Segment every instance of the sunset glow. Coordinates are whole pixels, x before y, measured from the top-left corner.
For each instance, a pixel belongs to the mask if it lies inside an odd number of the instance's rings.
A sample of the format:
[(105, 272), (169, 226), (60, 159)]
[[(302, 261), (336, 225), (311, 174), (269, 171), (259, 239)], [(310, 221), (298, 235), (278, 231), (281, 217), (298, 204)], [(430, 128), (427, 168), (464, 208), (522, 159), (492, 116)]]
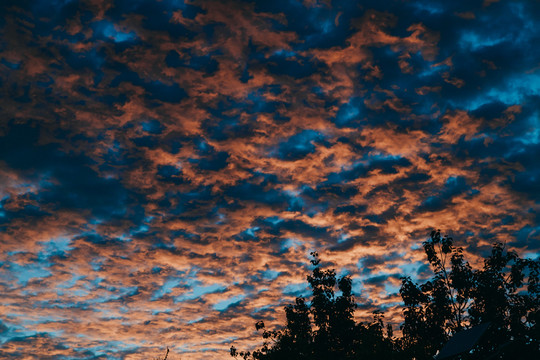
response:
[(525, 258), (537, 258), (540, 251), (540, 2), (527, 0), (439, 1), (363, 1), (299, 0), (283, 1), (9, 0), (0, 2), (0, 265), (0, 358), (35, 359), (152, 359), (170, 350), (169, 359), (227, 359), (230, 346), (252, 350), (262, 342), (253, 324), (262, 319), (270, 329), (284, 322), (283, 306), (308, 291), (309, 254), (316, 249), (325, 265), (351, 277), (361, 319), (380, 308), (397, 332), (402, 319), (398, 292), (402, 275), (422, 280), (431, 276), (421, 245), (433, 228), (452, 235), (474, 265), (491, 249), (492, 242), (501, 241)]

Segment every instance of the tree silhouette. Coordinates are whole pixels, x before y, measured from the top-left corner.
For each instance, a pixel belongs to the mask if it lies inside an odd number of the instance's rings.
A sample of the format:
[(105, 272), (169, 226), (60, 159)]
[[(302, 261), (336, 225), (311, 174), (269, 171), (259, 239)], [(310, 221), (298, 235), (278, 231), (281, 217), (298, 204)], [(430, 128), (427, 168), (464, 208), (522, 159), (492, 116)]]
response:
[[(320, 260), (316, 252), (312, 252), (311, 264), (315, 266), (311, 275), (307, 275), (307, 280), (310, 285), (312, 293), (310, 303), (302, 297), (297, 297), (295, 303), (285, 307), (286, 323), (284, 329), (276, 331), (268, 331), (262, 321), (256, 323), (256, 330), (262, 330), (263, 346), (252, 353), (248, 352), (239, 352), (232, 346), (230, 356), (248, 359), (280, 360), (296, 359), (317, 360), (338, 359), (379, 358), (392, 359), (393, 350), (392, 331), (385, 331), (382, 312), (375, 312), (373, 321), (368, 324), (354, 322), (354, 312), (357, 307), (352, 291), (352, 282), (350, 276), (344, 276), (338, 279), (334, 270), (320, 268)], [(340, 295), (336, 297), (336, 288), (340, 291)]]
[(473, 283), (473, 272), (468, 263), (464, 261), (461, 248), (454, 248), (452, 238), (447, 236), (441, 237), (440, 231), (433, 231), (429, 240), (423, 243), (424, 249), (435, 276), (420, 287), (408, 277), (402, 278), (402, 286), (400, 290), (400, 294), (404, 302), (403, 316), (405, 320), (401, 328), (403, 332), (402, 345), (405, 352), (412, 358), (422, 359), (429, 358), (444, 345), (450, 335), (464, 328), (465, 313)]
[(468, 355), (461, 357), (471, 359), (482, 359), (492, 355), (503, 356), (517, 350), (521, 354), (540, 355), (538, 327), (540, 302), (539, 297), (539, 276), (540, 260), (520, 259), (515, 252), (508, 252), (501, 243), (494, 244), (490, 256), (485, 259), (483, 269), (473, 270), (468, 262), (464, 260), (462, 247), (454, 247), (452, 238), (448, 236), (441, 236), (440, 231), (432, 231), (429, 239), (422, 244), (429, 263), (435, 275), (431, 280), (419, 286), (408, 277), (403, 277), (400, 293), (404, 302), (401, 345), (402, 351), (408, 358), (429, 359), (440, 349), (450, 336), (461, 330), (483, 323), (490, 323), (487, 334), (483, 336), (483, 341)]
[[(354, 322), (354, 313), (357, 307), (352, 291), (352, 281), (348, 275), (337, 279), (335, 271), (321, 268), (318, 254), (313, 251), (311, 263), (314, 267), (307, 279), (311, 289), (310, 300), (299, 296), (294, 303), (285, 307), (286, 325), (280, 330), (267, 330), (262, 320), (256, 323), (256, 330), (262, 330), (263, 346), (253, 352), (239, 352), (232, 346), (230, 356), (256, 360), (293, 359), (333, 360), (340, 359), (431, 359), (441, 349), (451, 336), (462, 330), (481, 324), (489, 324), (488, 330), (477, 345), (469, 353), (458, 355), (457, 359), (507, 359), (518, 354), (527, 358), (540, 358), (540, 260), (522, 259), (499, 243), (494, 244), (490, 256), (484, 259), (484, 266), (475, 271), (465, 259), (462, 247), (455, 247), (452, 237), (444, 236), (438, 231), (432, 231), (423, 247), (434, 275), (428, 282), (418, 285), (409, 277), (403, 277), (400, 292), (403, 302), (402, 337), (394, 338), (391, 326), (385, 327), (382, 312), (374, 312), (373, 322), (368, 323)], [(336, 296), (336, 287), (341, 294)]]

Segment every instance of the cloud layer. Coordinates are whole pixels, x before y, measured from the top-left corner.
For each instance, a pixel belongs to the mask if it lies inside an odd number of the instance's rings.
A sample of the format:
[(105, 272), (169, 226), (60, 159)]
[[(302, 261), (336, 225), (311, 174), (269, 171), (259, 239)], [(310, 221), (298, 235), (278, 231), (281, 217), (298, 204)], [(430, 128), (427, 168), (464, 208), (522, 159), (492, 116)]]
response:
[(231, 345), (248, 349), (260, 343), (253, 325), (259, 318), (276, 325), (283, 320), (282, 306), (305, 292), (309, 251), (318, 250), (328, 265), (352, 277), (363, 317), (378, 306), (386, 310), (389, 322), (399, 325), (399, 276), (429, 277), (420, 245), (433, 227), (452, 234), (476, 263), (494, 241), (502, 241), (525, 257), (537, 257), (540, 250), (539, 168), (540, 140), (540, 4), (532, 1), (214, 1), (98, 1), (2, 1), (0, 25), (0, 294), (0, 356), (34, 359), (140, 359), (158, 356), (169, 345), (173, 358), (223, 359)]

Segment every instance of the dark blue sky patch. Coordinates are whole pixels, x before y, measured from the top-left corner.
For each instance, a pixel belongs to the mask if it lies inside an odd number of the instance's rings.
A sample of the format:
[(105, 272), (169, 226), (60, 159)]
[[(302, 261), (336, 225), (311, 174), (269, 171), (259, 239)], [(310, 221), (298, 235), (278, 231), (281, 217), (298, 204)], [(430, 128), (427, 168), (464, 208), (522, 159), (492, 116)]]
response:
[(180, 59), (180, 56), (178, 52), (174, 50), (170, 50), (167, 54), (165, 60), (166, 65), (170, 67), (176, 68), (178, 67), (185, 66), (185, 62)]
[(147, 97), (151, 99), (156, 99), (164, 102), (175, 103), (179, 102), (183, 99), (187, 97), (187, 93), (179, 85), (175, 83), (171, 84), (167, 84), (160, 81), (154, 81), (145, 84), (144, 87), (148, 92)]
[(123, 70), (123, 72), (112, 80), (110, 84), (111, 87), (116, 87), (123, 82), (128, 82), (141, 87), (146, 90), (145, 97), (151, 100), (158, 100), (171, 103), (176, 103), (187, 97), (187, 92), (176, 83), (166, 83), (160, 80), (155, 79), (151, 80), (144, 80), (135, 72), (120, 64), (111, 64), (113, 68), (120, 68), (117, 70)]
[(347, 185), (343, 186), (337, 184), (331, 185), (333, 184), (323, 184), (318, 185), (316, 190), (319, 197), (324, 198), (326, 197), (336, 199), (336, 198), (341, 201), (345, 201), (349, 198), (354, 196), (358, 194), (359, 190), (356, 186)]
[(359, 260), (357, 266), (360, 269), (361, 273), (367, 275), (372, 274), (372, 269), (381, 265), (387, 262), (394, 260), (400, 256), (400, 254), (396, 252), (391, 252), (384, 255), (373, 255), (367, 256)]
[(283, 290), (283, 294), (294, 297), (305, 297), (309, 296), (310, 293), (308, 287), (303, 283), (299, 284), (290, 284), (286, 286)]
[(8, 132), (1, 137), (0, 146), (0, 157), (11, 167), (18, 170), (43, 169), (53, 164), (55, 157), (61, 155), (58, 151), (58, 144), (37, 145), (42, 127), (38, 122), (34, 121), (21, 122), (12, 120)]
[(157, 148), (159, 145), (159, 138), (152, 136), (142, 136), (135, 138), (131, 139), (136, 146), (139, 147), (144, 147), (148, 148), (153, 149)]
[(75, 52), (71, 51), (68, 47), (61, 47), (60, 50), (64, 57), (65, 62), (72, 68), (75, 70), (80, 70), (86, 68), (90, 69), (94, 71), (98, 71), (104, 63), (105, 61), (102, 54), (99, 53), (94, 49), (84, 52)]
[(398, 168), (408, 167), (412, 165), (408, 159), (404, 157), (392, 157), (380, 156), (382, 157), (375, 156), (369, 163), (368, 171), (379, 170), (383, 174), (394, 174), (398, 173)]
[(182, 175), (182, 170), (174, 166), (168, 165), (159, 165), (157, 171), (157, 178), (161, 181), (172, 183), (176, 185), (180, 185), (185, 181)]
[(150, 134), (154, 135), (158, 135), (162, 133), (165, 128), (160, 122), (159, 120), (155, 119), (150, 119), (152, 120), (143, 121), (141, 124), (142, 130)]
[(516, 240), (512, 242), (516, 247), (521, 248), (525, 247), (531, 251), (536, 251), (536, 256), (539, 256), (540, 246), (538, 245), (540, 242), (540, 226), (533, 227), (528, 225), (518, 230), (514, 235)]
[(109, 246), (107, 247), (119, 246), (123, 244), (123, 240), (117, 238), (113, 238), (105, 236), (95, 233), (90, 233), (73, 238), (74, 243), (83, 241), (94, 245), (101, 246)]
[[(165, 31), (171, 38), (176, 39), (183, 37), (193, 37), (195, 33), (186, 28), (184, 25), (170, 21), (174, 11), (182, 10), (184, 6), (184, 2), (174, 2), (164, 1), (159, 3), (155, 3), (151, 1), (136, 1), (116, 0), (113, 6), (107, 10), (107, 15), (114, 19), (119, 20), (123, 18), (128, 14), (137, 14), (143, 16), (142, 24), (145, 29), (156, 31)], [(193, 16), (197, 11), (196, 6), (188, 5), (186, 14)], [(178, 6), (180, 4), (183, 6)]]
[(346, 126), (351, 123), (357, 123), (359, 119), (362, 116), (363, 102), (364, 99), (360, 98), (352, 98), (347, 102), (340, 107), (337, 113), (334, 121), (338, 127)]
[(237, 118), (230, 118), (223, 116), (221, 121), (217, 121), (209, 119), (203, 122), (202, 126), (204, 127), (210, 138), (219, 141), (246, 138), (253, 135), (253, 131), (256, 126), (254, 123), (242, 121)]
[(328, 228), (324, 227), (319, 227), (308, 224), (301, 220), (284, 220), (280, 225), (280, 231), (289, 231), (306, 237), (319, 238), (330, 235), (328, 233)]
[(253, 227), (245, 230), (236, 235), (235, 234), (235, 239), (241, 241), (258, 241), (259, 239), (257, 235), (257, 231), (262, 230), (258, 227)]
[(0, 334), (2, 334), (6, 333), (9, 329), (5, 323), (1, 321), (0, 322)]
[(318, 70), (318, 65), (311, 59), (303, 57), (291, 52), (280, 50), (270, 57), (269, 57), (267, 66), (270, 72), (276, 75), (286, 75), (298, 79), (308, 77)]
[[(0, 223), (0, 227), (5, 224), (6, 225), (13, 221), (17, 219), (25, 220), (29, 223), (34, 223), (35, 221), (45, 217), (51, 215), (51, 212), (49, 212), (37, 205), (38, 201), (35, 196), (25, 195), (27, 196), (22, 196), (16, 199), (10, 199), (2, 200), (1, 204), (3, 209), (1, 210)], [(13, 209), (5, 209), (13, 203), (20, 201), (25, 201), (24, 198), (31, 198), (31, 201), (35, 204), (27, 204), (22, 207), (17, 208)]]
[(170, 50), (167, 54), (165, 60), (166, 65), (170, 67), (177, 68), (184, 67), (193, 69), (201, 71), (207, 75), (214, 73), (218, 69), (219, 63), (210, 54), (202, 56), (199, 56), (188, 53), (182, 52), (182, 59), (179, 53), (174, 50)]
[(331, 173), (329, 174), (326, 182), (320, 185), (324, 185), (341, 184), (346, 183), (349, 181), (356, 179), (365, 175), (368, 171), (364, 164), (359, 163), (355, 165), (350, 169), (342, 171), (338, 173)]
[(350, 215), (361, 214), (365, 212), (367, 208), (367, 206), (363, 205), (340, 205), (342, 206), (337, 206), (334, 211), (334, 214), (338, 215), (341, 214), (348, 214)]
[(289, 198), (286, 194), (271, 187), (267, 187), (262, 184), (256, 184), (248, 182), (244, 183), (227, 188), (222, 194), (233, 199), (240, 199), (246, 201), (260, 202), (272, 207), (283, 207), (287, 205)]
[(96, 97), (96, 100), (103, 103), (108, 106), (120, 106), (124, 105), (127, 101), (128, 99), (126, 95), (124, 94), (116, 95), (108, 94), (104, 94), (106, 95)]
[(524, 195), (532, 197), (534, 199), (540, 198), (540, 172), (536, 169), (516, 174), (508, 178), (507, 182), (512, 190), (513, 190)]
[(0, 143), (0, 155), (12, 169), (17, 170), (34, 181), (42, 179), (41, 187), (36, 199), (40, 203), (53, 210), (70, 209), (87, 210), (95, 216), (122, 216), (125, 211), (124, 205), (128, 198), (128, 193), (118, 179), (103, 177), (92, 169), (93, 161), (81, 155), (69, 155), (61, 150), (58, 143), (52, 143), (45, 145), (39, 145), (38, 141), (40, 132), (46, 131), (41, 125), (30, 121), (22, 124), (14, 124), (8, 134)]
[(261, 232), (262, 230), (268, 234), (276, 236), (280, 234), (280, 224), (285, 220), (275, 217), (269, 218), (257, 218), (252, 222), (251, 226), (254, 228), (259, 228)]
[(108, 41), (112, 41), (115, 43), (134, 42), (137, 38), (137, 34), (133, 31), (124, 31), (119, 29), (118, 25), (106, 20), (102, 20), (91, 25), (93, 26), (94, 34), (98, 39), (102, 39)]
[[(40, 194), (40, 200), (53, 205), (57, 209), (71, 209), (90, 210), (94, 215), (101, 216), (121, 216), (125, 214), (125, 209), (124, 205), (128, 199), (128, 193), (118, 180), (111, 178), (109, 179), (100, 177), (96, 172), (86, 166), (77, 166), (73, 163), (67, 161), (63, 164), (55, 169), (54, 178), (61, 185), (57, 186), (45, 186)], [(86, 160), (76, 158), (72, 160), (77, 163), (81, 160)]]
[(200, 169), (203, 170), (217, 171), (226, 167), (227, 165), (227, 160), (229, 156), (228, 152), (222, 151), (217, 152), (215, 151), (205, 156), (197, 159), (190, 159), (189, 162), (197, 164)]
[(478, 138), (466, 140), (464, 134), (458, 141), (455, 147), (456, 149), (455, 155), (457, 159), (462, 160), (469, 158), (482, 159), (492, 156), (503, 157), (512, 153), (512, 141), (508, 138), (497, 138), (487, 141), (483, 138)]
[(160, 147), (166, 151), (172, 154), (177, 154), (178, 152), (185, 144), (190, 142), (191, 140), (190, 138), (185, 136), (186, 135), (182, 133), (177, 131), (172, 131), (161, 137)]
[(0, 61), (1, 64), (8, 67), (9, 68), (13, 70), (16, 70), (20, 68), (21, 63), (19, 62), (11, 62), (3, 58), (1, 58)]
[(400, 198), (405, 194), (405, 190), (411, 191), (416, 189), (421, 184), (417, 183), (406, 183), (402, 185), (400, 184), (399, 180), (388, 184), (382, 184), (371, 189), (366, 195), (366, 199), (371, 199), (376, 198), (381, 195), (387, 193), (391, 193), (396, 196)]
[(478, 118), (482, 118), (488, 120), (488, 121), (500, 117), (503, 112), (507, 109), (507, 105), (499, 101), (494, 101), (494, 102), (482, 104), (481, 106), (472, 111), (471, 110), (471, 115)]
[(367, 214), (363, 216), (365, 218), (373, 223), (378, 224), (382, 224), (386, 222), (387, 221), (383, 218), (382, 214), (380, 215), (371, 214)]
[(462, 194), (467, 191), (471, 191), (471, 187), (467, 183), (466, 178), (459, 176), (455, 177), (449, 177), (445, 183), (445, 184), (437, 193), (427, 197), (418, 209), (420, 211), (437, 211), (443, 209), (454, 197)]
[[(67, 20), (74, 17), (79, 9), (79, 4), (74, 1), (44, 1), (40, 0), (38, 1), (30, 1), (28, 2), (31, 7), (34, 16), (38, 18), (44, 18), (50, 21), (51, 24), (59, 24), (64, 25)], [(22, 2), (13, 2), (19, 6), (23, 5), (24, 1)]]
[(402, 274), (397, 273), (393, 273), (395, 274), (381, 275), (370, 277), (364, 280), (364, 283), (372, 285), (383, 285), (388, 283), (388, 279), (391, 278), (399, 279), (401, 275)]
[(324, 139), (324, 135), (318, 131), (312, 130), (304, 130), (299, 133), (293, 135), (287, 140), (279, 144), (277, 151), (277, 157), (283, 160), (292, 161), (300, 159), (315, 151), (318, 143), (321, 143)]
[(395, 182), (401, 186), (406, 185), (410, 185), (411, 187), (420, 183), (423, 183), (431, 179), (431, 177), (429, 174), (422, 172), (414, 172), (409, 174), (405, 177), (400, 179), (399, 180)]

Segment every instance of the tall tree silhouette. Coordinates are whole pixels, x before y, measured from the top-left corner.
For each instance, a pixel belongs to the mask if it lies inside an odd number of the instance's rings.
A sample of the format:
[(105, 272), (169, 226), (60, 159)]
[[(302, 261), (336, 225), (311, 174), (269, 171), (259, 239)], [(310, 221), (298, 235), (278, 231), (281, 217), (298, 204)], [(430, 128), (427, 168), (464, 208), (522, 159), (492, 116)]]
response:
[(452, 237), (441, 235), (440, 231), (432, 231), (429, 239), (422, 244), (434, 274), (432, 279), (421, 285), (417, 285), (408, 277), (403, 277), (400, 293), (404, 302), (401, 345), (403, 353), (409, 358), (430, 359), (440, 349), (450, 336), (461, 330), (483, 323), (491, 323), (485, 338), (471, 353), (461, 358), (478, 359), (497, 354), (510, 353), (518, 348), (520, 354), (540, 355), (538, 327), (540, 302), (539, 297), (539, 260), (520, 259), (516, 253), (507, 251), (501, 243), (494, 244), (490, 256), (485, 259), (483, 269), (473, 270), (463, 256), (463, 248), (454, 246)]
[[(393, 352), (393, 342), (391, 338), (391, 333), (385, 332), (382, 313), (377, 312), (372, 323), (367, 324), (354, 322), (354, 312), (357, 307), (352, 291), (352, 282), (350, 276), (344, 276), (338, 279), (334, 270), (320, 268), (320, 260), (317, 253), (313, 251), (311, 263), (314, 267), (312, 274), (306, 277), (312, 291), (311, 302), (299, 296), (293, 305), (285, 306), (286, 324), (283, 330), (273, 331), (268, 331), (262, 321), (256, 323), (256, 329), (261, 330), (264, 341), (263, 346), (252, 353), (246, 352), (239, 352), (231, 346), (231, 355), (235, 357), (271, 360), (304, 359), (316, 360), (357, 359), (362, 355), (366, 358), (385, 358), (390, 359)], [(340, 291), (340, 295), (336, 297), (336, 288)]]

